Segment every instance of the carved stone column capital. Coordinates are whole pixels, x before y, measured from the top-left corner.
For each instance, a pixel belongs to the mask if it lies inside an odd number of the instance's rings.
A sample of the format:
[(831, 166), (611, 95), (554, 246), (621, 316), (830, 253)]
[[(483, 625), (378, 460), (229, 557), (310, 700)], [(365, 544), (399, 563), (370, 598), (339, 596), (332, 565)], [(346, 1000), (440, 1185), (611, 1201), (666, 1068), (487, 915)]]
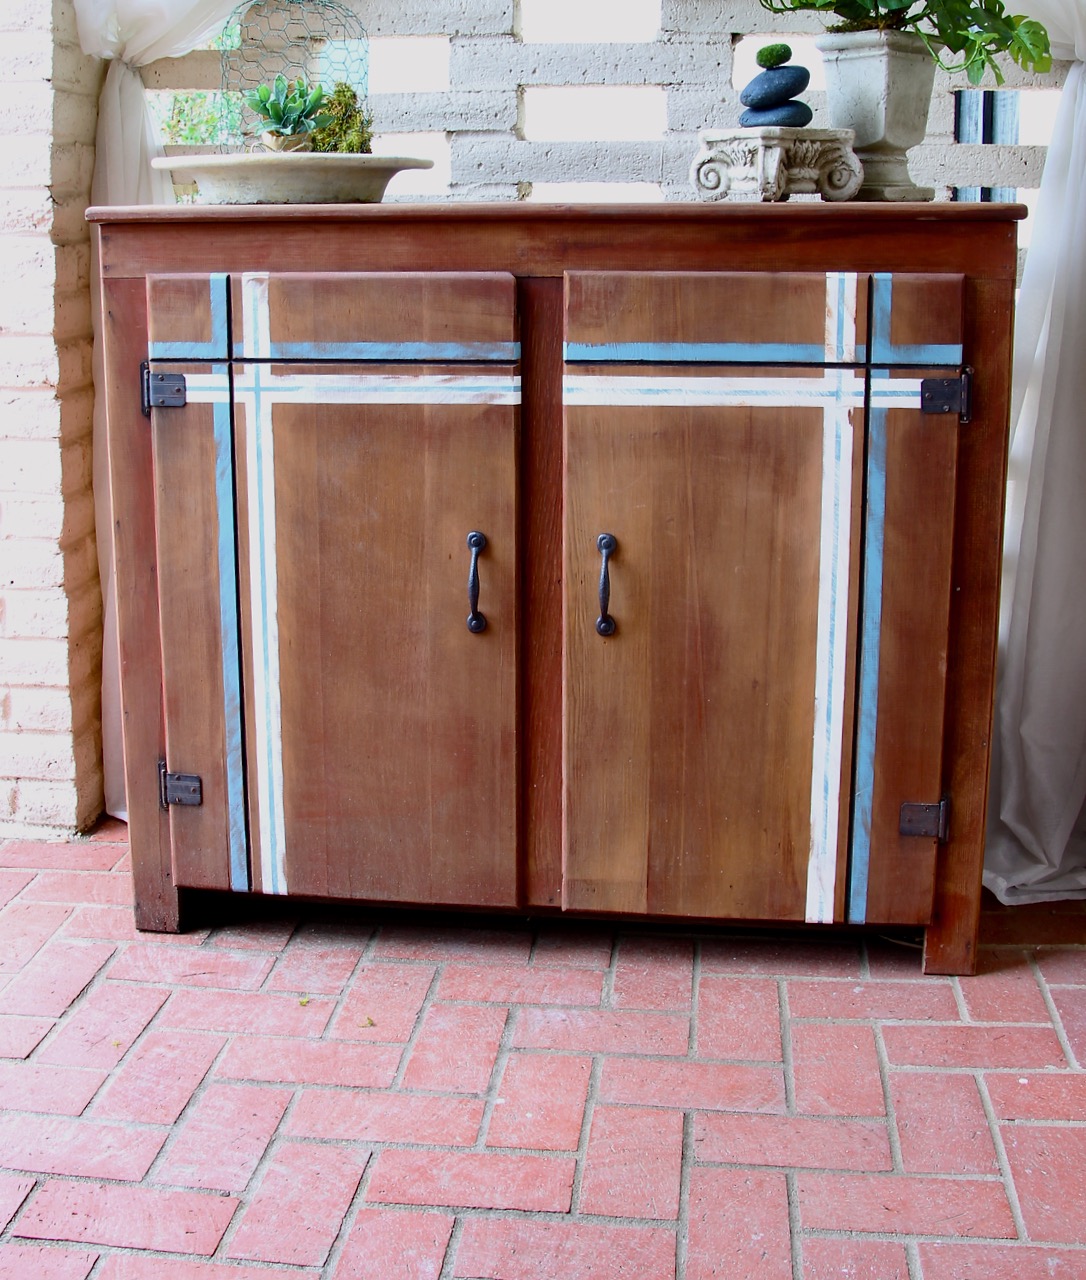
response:
[(854, 137), (852, 130), (822, 130), (806, 128), (762, 127), (698, 133), (701, 147), (692, 164), (690, 174), (695, 190), (702, 199), (719, 200), (731, 194), (779, 202), (794, 194), (818, 194), (827, 201), (849, 200), (857, 194), (863, 181), (863, 169), (852, 149)]

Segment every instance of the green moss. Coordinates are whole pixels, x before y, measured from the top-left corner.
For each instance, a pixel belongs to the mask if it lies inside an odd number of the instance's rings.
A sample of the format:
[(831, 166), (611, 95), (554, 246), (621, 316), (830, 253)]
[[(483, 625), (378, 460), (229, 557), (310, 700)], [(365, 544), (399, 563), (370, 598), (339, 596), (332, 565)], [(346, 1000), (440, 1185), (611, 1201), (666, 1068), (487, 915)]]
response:
[(763, 47), (756, 53), (756, 60), (759, 66), (766, 69), (778, 67), (788, 62), (792, 56), (792, 50), (790, 46), (784, 43), (774, 43)]
[(312, 150), (320, 152), (358, 153), (367, 154), (372, 151), (373, 117), (359, 105), (356, 92), (350, 85), (341, 82), (336, 84), (333, 94), (323, 104), (325, 110), (332, 118), (331, 122), (313, 134)]

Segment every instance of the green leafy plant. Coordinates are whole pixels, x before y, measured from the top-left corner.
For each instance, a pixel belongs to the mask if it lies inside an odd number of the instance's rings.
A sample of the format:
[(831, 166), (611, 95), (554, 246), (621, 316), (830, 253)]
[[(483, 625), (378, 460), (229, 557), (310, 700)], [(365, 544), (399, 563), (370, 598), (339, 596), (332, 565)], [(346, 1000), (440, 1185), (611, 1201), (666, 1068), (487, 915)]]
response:
[(1051, 68), (1051, 53), (1047, 30), (1037, 21), (1008, 13), (1001, 0), (761, 0), (762, 7), (778, 15), (809, 10), (838, 20), (829, 29), (836, 32), (872, 30), (909, 31), (921, 36), (938, 65), (950, 72), (965, 71), (971, 84), (979, 84), (990, 67), (998, 84), (1004, 79), (996, 59), (1005, 53), (1026, 70), (1044, 72)]
[(373, 123), (372, 115), (359, 106), (357, 93), (349, 84), (341, 82), (336, 84), (331, 97), (326, 100), (327, 113), (331, 118), (329, 123), (313, 133), (312, 148), (316, 152), (361, 153), (370, 153), (372, 149)]
[(301, 76), (292, 82), (280, 73), (271, 85), (263, 85), (245, 94), (245, 102), (266, 123), (265, 131), (285, 136), (312, 132), (326, 127), (333, 117), (321, 108), (325, 101), (325, 91), (320, 84), (310, 87)]

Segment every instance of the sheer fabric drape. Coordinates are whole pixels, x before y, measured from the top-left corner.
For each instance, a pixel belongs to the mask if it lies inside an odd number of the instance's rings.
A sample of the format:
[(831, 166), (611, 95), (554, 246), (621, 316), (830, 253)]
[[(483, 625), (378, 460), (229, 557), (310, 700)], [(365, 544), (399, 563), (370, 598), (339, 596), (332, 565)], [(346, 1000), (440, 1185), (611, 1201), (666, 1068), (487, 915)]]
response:
[(1065, 84), (1046, 165), (1020, 293), (1015, 342), (1011, 450), (1001, 647), (985, 882), (1005, 903), (1086, 896), (1086, 428), (1086, 77), (1086, 5), (1083, 0), (1017, 0), (1013, 8), (1041, 20), (1048, 28), (1056, 57), (1075, 61)]
[[(94, 205), (169, 204), (174, 198), (170, 176), (151, 169), (150, 158), (162, 152), (147, 106), (139, 67), (161, 58), (182, 56), (221, 30), (238, 0), (73, 0), (82, 51), (111, 61), (99, 100), (95, 166), (91, 198)], [(110, 531), (112, 526), (103, 396), (100, 301), (95, 291), (94, 302), (96, 396), (93, 447), (93, 477), (104, 622), (103, 651), (103, 750), (106, 811), (119, 817), (126, 816), (116, 624), (116, 604)]]

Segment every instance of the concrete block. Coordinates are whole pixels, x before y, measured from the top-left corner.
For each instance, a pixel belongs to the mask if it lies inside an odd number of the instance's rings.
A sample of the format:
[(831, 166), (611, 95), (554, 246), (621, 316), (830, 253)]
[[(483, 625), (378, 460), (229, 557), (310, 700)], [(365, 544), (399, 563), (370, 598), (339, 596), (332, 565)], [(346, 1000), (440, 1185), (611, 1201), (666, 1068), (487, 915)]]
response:
[(676, 39), (653, 43), (576, 45), (572, 44), (522, 44), (516, 41), (495, 39), (460, 39), (451, 43), (450, 80), (454, 89), (504, 88), (512, 85), (653, 85), (726, 84), (731, 72), (731, 43), (728, 37), (721, 39), (686, 40)]
[(75, 292), (89, 292), (91, 277), (91, 250), (89, 241), (73, 244), (55, 246), (53, 265), (56, 291), (60, 294)]
[(369, 36), (448, 35), (512, 35), (514, 27), (514, 0), (368, 0), (363, 19)]
[(62, 293), (58, 292), (55, 298), (53, 336), (58, 343), (66, 343), (78, 340), (90, 341), (92, 334), (91, 301), (89, 291), (70, 291)]
[(54, 195), (58, 198), (76, 196), (82, 199), (84, 207), (89, 201), (94, 165), (94, 148), (87, 143), (71, 143), (54, 147), (52, 155), (52, 176), (51, 183)]
[(85, 98), (97, 99), (104, 81), (108, 64), (100, 59), (84, 54), (78, 42), (60, 40), (55, 47), (52, 81), (58, 93), (73, 93)]
[(65, 445), (73, 444), (79, 441), (89, 441), (93, 423), (94, 396), (93, 389), (87, 382), (80, 386), (70, 390), (66, 388), (60, 401), (61, 411), (61, 421), (60, 438)]
[(97, 126), (96, 100), (79, 95), (67, 93), (57, 95), (53, 115), (54, 128), (53, 135), (57, 142), (62, 144), (77, 143), (93, 145)]
[(654, 142), (524, 142), (495, 138), (454, 136), (452, 143), (454, 181), (460, 184), (471, 179), (465, 175), (477, 174), (476, 181), (493, 181), (485, 175), (501, 174), (510, 181), (578, 182), (615, 180), (638, 182), (680, 181), (688, 168), (692, 152), (690, 141), (683, 138)]
[(102, 594), (96, 565), (81, 587), (70, 577), (66, 587), (68, 602), (68, 632), (70, 640), (87, 640), (100, 646), (101, 640), (100, 634), (102, 621)]
[[(68, 592), (82, 592), (98, 583), (99, 568), (98, 563), (96, 538), (92, 535), (80, 539), (63, 548), (64, 560), (64, 579), (65, 587)], [(72, 640), (76, 639), (76, 633), (73, 627), (68, 634)]]
[(62, 244), (89, 244), (90, 237), (89, 226), (85, 217), (90, 189), (86, 191), (56, 191), (52, 192), (53, 204), (53, 217), (51, 231), (54, 242)]
[(813, 14), (775, 15), (762, 8), (757, 0), (731, 0), (726, 4), (716, 0), (661, 0), (661, 31), (666, 32), (700, 33), (720, 35), (787, 32), (819, 33), (823, 30), (823, 24)]
[(383, 132), (414, 132), (432, 129), (436, 126), (449, 131), (485, 132), (490, 131), (515, 131), (518, 114), (518, 97), (515, 87), (501, 90), (416, 94), (411, 93), (375, 95), (370, 100)]
[(88, 339), (81, 338), (57, 343), (58, 371), (58, 386), (65, 397), (74, 391), (91, 386), (92, 382), (92, 344)]
[(916, 181), (938, 186), (1002, 186), (1032, 188), (1039, 187), (1046, 149), (1034, 146), (943, 144), (927, 142), (909, 151), (910, 170)]

